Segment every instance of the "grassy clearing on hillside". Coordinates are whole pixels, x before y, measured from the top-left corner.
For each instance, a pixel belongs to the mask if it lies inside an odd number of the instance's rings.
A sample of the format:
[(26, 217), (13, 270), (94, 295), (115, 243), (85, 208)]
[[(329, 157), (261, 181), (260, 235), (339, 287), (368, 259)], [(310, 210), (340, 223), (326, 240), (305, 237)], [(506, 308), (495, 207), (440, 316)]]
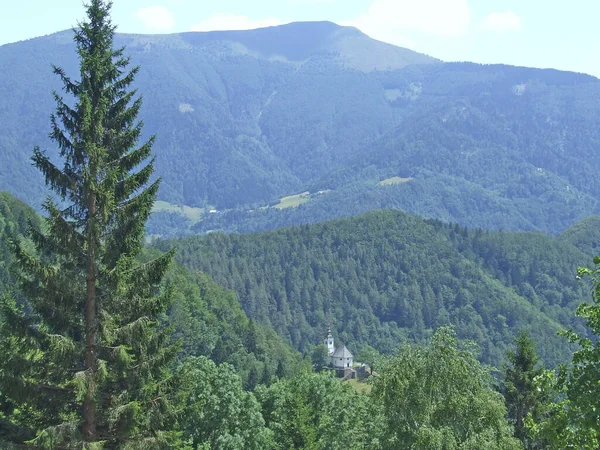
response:
[(274, 206), (274, 208), (280, 209), (297, 207), (301, 204), (306, 203), (309, 199), (309, 192), (307, 191), (302, 193), (294, 195), (281, 198), (280, 203)]
[(372, 389), (372, 385), (358, 379), (349, 379), (345, 381), (345, 382), (352, 386), (355, 390), (358, 393), (362, 394), (366, 394), (370, 393)]
[(382, 186), (386, 186), (390, 185), (399, 184), (410, 182), (413, 178), (409, 177), (408, 178), (396, 177), (392, 177), (387, 179), (386, 179), (379, 182), (378, 185)]
[(180, 214), (194, 224), (201, 220), (205, 212), (205, 208), (196, 208), (194, 207), (174, 205), (168, 202), (157, 200), (154, 204), (153, 208), (153, 212), (171, 212)]

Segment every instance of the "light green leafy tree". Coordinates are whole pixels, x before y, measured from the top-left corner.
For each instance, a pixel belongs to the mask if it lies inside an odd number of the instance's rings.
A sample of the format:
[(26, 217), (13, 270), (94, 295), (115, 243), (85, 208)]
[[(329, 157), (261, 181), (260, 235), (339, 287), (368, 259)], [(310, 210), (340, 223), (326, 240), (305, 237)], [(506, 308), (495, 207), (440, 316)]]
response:
[(327, 347), (321, 344), (316, 346), (313, 350), (311, 357), (312, 366), (317, 372), (321, 372), (325, 368), (327, 367), (328, 363), (328, 352)]
[(260, 385), (255, 392), (261, 405), (267, 426), (273, 431), (277, 449), (309, 449), (313, 450), (378, 449), (381, 432), (382, 419), (379, 411), (373, 408), (367, 395), (356, 393), (352, 387), (327, 373), (301, 373), (290, 379), (281, 379), (267, 388)]
[(357, 360), (368, 365), (372, 375), (375, 368), (382, 356), (378, 350), (367, 344), (364, 344), (360, 349), (356, 357)]
[[(532, 423), (532, 431), (543, 438), (549, 443), (548, 448), (576, 448), (594, 450), (600, 448), (600, 344), (598, 339), (582, 336), (571, 331), (564, 333), (571, 342), (579, 345), (579, 349), (574, 353), (571, 365), (562, 369), (556, 374), (548, 374), (539, 381), (541, 389), (557, 392), (558, 402), (554, 405), (549, 405), (545, 420), (538, 424)], [(578, 278), (591, 278), (592, 282), (593, 304), (584, 303), (578, 307), (576, 314), (585, 320), (588, 328), (596, 337), (600, 336), (600, 257), (594, 257), (595, 268), (578, 268)]]
[(266, 428), (258, 403), (252, 393), (243, 391), (241, 378), (235, 372), (232, 366), (226, 363), (219, 365), (204, 357), (192, 357), (185, 360), (178, 370), (178, 377), (181, 383), (184, 406), (180, 419), (185, 438), (193, 449), (232, 450), (260, 450), (273, 448), (272, 432)]
[(577, 273), (581, 277), (591, 277), (593, 285), (593, 303), (580, 305), (576, 312), (577, 316), (583, 318), (591, 332), (595, 335), (596, 339), (579, 336), (573, 333), (568, 334), (570, 341), (578, 344), (580, 348), (574, 353), (572, 362), (567, 381), (567, 395), (570, 402), (570, 417), (584, 435), (594, 435), (594, 448), (600, 448), (600, 341), (596, 338), (600, 337), (600, 257), (594, 257), (595, 268), (580, 268)]
[(398, 355), (383, 363), (373, 385), (373, 396), (382, 404), (386, 425), (383, 442), (383, 448), (394, 449), (400, 448), (409, 449), (493, 449), (504, 450), (521, 448), (519, 441), (512, 436), (512, 428), (504, 418), (506, 409), (501, 395), (491, 388), (491, 378), (487, 369), (479, 363), (472, 348), (460, 348), (453, 330), (449, 328), (440, 328), (426, 347), (410, 346), (402, 348)]

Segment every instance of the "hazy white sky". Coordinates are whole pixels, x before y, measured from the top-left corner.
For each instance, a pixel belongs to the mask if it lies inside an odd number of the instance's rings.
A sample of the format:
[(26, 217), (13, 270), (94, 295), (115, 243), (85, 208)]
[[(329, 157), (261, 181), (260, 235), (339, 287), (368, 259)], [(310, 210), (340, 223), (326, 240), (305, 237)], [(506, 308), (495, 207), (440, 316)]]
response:
[[(597, 47), (600, 40), (600, 1), (594, 0), (295, 0), (113, 0), (113, 20), (118, 26), (118, 31), (140, 33), (169, 33), (194, 30), (201, 31), (220, 29), (246, 29), (304, 20), (329, 20), (340, 24), (356, 26), (371, 37), (415, 50), (449, 61), (469, 61), (555, 68), (589, 73), (600, 77), (600, 59), (597, 55)], [(0, 45), (47, 34), (69, 28), (84, 17), (83, 0), (3, 0), (1, 7)]]

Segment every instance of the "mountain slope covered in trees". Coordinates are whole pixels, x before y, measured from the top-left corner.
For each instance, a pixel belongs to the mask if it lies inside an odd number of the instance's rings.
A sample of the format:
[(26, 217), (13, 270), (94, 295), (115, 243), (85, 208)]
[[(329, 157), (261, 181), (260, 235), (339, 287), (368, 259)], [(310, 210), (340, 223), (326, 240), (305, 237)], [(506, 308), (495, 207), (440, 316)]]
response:
[[(284, 374), (291, 374), (301, 366), (301, 356), (292, 349), (269, 327), (248, 319), (241, 307), (235, 293), (218, 286), (207, 274), (188, 270), (179, 265), (174, 265), (168, 273), (165, 282), (173, 291), (173, 302), (168, 312), (169, 324), (174, 327), (174, 338), (182, 343), (181, 357), (194, 356), (208, 356), (217, 363), (231, 363), (247, 387), (253, 388), (258, 382), (267, 383), (275, 377), (279, 366), (284, 367)], [(26, 235), (30, 224), (37, 227), (43, 223), (32, 208), (5, 192), (0, 192), (0, 295), (9, 292), (18, 295), (18, 290), (12, 272), (13, 258), (9, 243), (10, 239)], [(157, 255), (155, 251), (147, 251), (143, 256), (144, 260)]]
[(206, 271), (220, 284), (234, 290), (238, 295), (244, 309), (251, 318), (271, 326), (297, 348), (305, 349), (321, 340), (323, 331), (330, 321), (343, 341), (354, 348), (367, 344), (389, 353), (402, 341), (421, 341), (439, 326), (454, 324), (460, 338), (476, 340), (481, 346), (483, 360), (496, 364), (502, 360), (505, 349), (518, 330), (529, 330), (540, 345), (540, 352), (547, 363), (565, 362), (570, 352), (565, 340), (556, 335), (558, 330), (571, 326), (584, 333), (580, 322), (574, 319), (574, 310), (589, 294), (589, 286), (576, 280), (576, 268), (592, 261), (579, 247), (575, 232), (554, 238), (541, 232), (492, 232), (468, 229), (395, 211), (378, 211), (357, 217), (248, 235), (212, 234), (206, 237), (192, 237), (154, 243), (160, 248), (177, 247), (179, 261), (188, 267)]
[[(141, 114), (148, 129), (156, 133), (156, 172), (165, 180), (158, 198), (171, 204), (198, 208), (193, 221), (167, 207), (158, 209), (149, 228), (153, 234), (168, 235), (214, 230), (255, 231), (352, 215), (380, 208), (396, 208), (424, 216), (486, 229), (537, 230), (557, 233), (588, 215), (598, 213), (600, 186), (594, 174), (599, 170), (600, 84), (596, 78), (582, 74), (496, 65), (488, 66), (466, 63), (448, 63), (370, 39), (356, 29), (321, 22), (300, 23), (249, 31), (174, 34), (165, 36), (117, 35), (117, 43), (126, 45), (133, 62), (144, 66), (135, 86), (146, 99)], [(0, 47), (0, 62), (11, 69), (0, 74), (0, 124), (0, 186), (38, 208), (42, 198), (43, 182), (28, 162), (33, 144), (47, 145), (47, 117), (52, 101), (48, 86), (60, 89), (50, 70), (51, 61), (72, 72), (76, 63), (69, 31)], [(264, 207), (277, 204), (282, 197), (309, 191), (311, 199), (297, 208), (279, 209)], [(22, 78), (28, 80), (26, 91), (14, 88)]]
[[(365, 139), (379, 134), (391, 116), (391, 109), (381, 94), (378, 81), (367, 74), (378, 68), (391, 71), (409, 64), (437, 62), (433, 58), (372, 40), (355, 29), (321, 23), (296, 23), (280, 27), (240, 32), (187, 33), (163, 36), (116, 35), (117, 45), (126, 45), (134, 63), (143, 65), (145, 69), (137, 79), (139, 92), (146, 97), (142, 114), (146, 126), (157, 134), (157, 170), (165, 180), (161, 194), (162, 200), (200, 207), (208, 202), (220, 208), (268, 200), (302, 185), (305, 180), (323, 172), (324, 166), (333, 167)], [(52, 100), (48, 87), (60, 88), (51, 72), (50, 63), (60, 65), (68, 72), (74, 69), (75, 57), (70, 30), (44, 37), (0, 47), (0, 62), (12, 70), (0, 76), (0, 91), (4, 98), (0, 121), (5, 125), (0, 142), (4, 148), (0, 176), (0, 189), (10, 189), (33, 204), (37, 204), (42, 186), (40, 177), (28, 166), (27, 159), (34, 143), (47, 143), (45, 124)], [(303, 151), (326, 141), (333, 152), (322, 147), (308, 152), (319, 158), (297, 162)], [(28, 79), (27, 93), (12, 88), (16, 79)], [(31, 187), (19, 180), (15, 175), (29, 175), (39, 182)]]

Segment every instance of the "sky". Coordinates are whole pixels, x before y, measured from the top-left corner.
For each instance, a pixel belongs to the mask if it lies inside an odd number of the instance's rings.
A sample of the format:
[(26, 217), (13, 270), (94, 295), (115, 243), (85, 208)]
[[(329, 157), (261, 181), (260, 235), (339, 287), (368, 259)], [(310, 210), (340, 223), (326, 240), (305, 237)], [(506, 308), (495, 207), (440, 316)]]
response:
[[(596, 0), (119, 0), (113, 0), (112, 17), (118, 32), (139, 33), (167, 33), (235, 29), (248, 29), (275, 25), (296, 21), (328, 20), (343, 25), (354, 26), (373, 38), (417, 51), (448, 61), (471, 61), (483, 63), (498, 63), (584, 72), (600, 77), (600, 60), (597, 50), (600, 39), (600, 1)], [(70, 28), (86, 16), (82, 0), (3, 0), (0, 9), (0, 45), (48, 34)]]

